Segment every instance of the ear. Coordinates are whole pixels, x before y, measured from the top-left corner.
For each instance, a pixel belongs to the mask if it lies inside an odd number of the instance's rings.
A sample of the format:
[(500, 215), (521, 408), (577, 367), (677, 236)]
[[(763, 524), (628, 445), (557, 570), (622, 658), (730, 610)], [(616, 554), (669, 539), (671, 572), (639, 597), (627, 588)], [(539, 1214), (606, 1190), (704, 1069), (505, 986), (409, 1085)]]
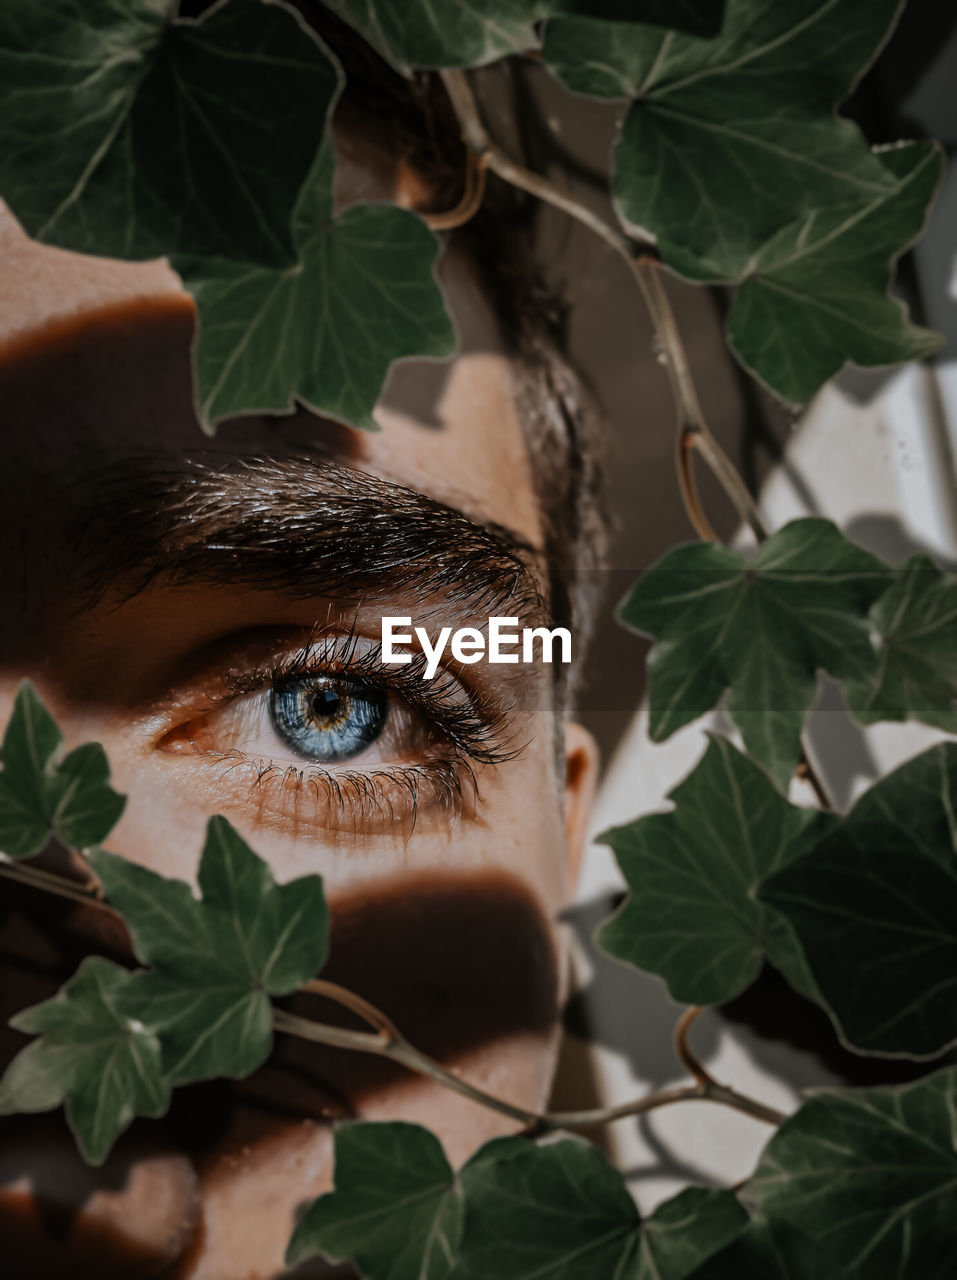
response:
[(565, 729), (565, 814), (567, 845), (567, 872), (570, 888), (574, 888), (579, 873), (589, 820), (598, 780), (599, 766), (599, 753), (594, 739), (588, 731), (576, 723), (570, 723)]

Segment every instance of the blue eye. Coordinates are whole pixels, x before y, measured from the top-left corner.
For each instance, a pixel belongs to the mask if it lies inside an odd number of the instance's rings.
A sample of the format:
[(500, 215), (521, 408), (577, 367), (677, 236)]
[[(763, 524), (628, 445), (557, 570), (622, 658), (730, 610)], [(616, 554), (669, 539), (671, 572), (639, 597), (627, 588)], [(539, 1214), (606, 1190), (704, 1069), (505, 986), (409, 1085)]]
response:
[(271, 688), (269, 706), (273, 726), (284, 742), (301, 756), (320, 762), (335, 762), (355, 757), (378, 738), (384, 728), (388, 714), (388, 695), (375, 687), (355, 681), (322, 675), (278, 682)]

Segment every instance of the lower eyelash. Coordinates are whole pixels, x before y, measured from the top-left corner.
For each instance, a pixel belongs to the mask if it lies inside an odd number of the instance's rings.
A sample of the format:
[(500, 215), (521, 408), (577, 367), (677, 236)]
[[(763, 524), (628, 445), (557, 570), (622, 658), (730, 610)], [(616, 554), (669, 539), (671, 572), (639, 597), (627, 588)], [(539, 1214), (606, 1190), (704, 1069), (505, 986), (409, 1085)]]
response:
[[(353, 834), (371, 834), (381, 830), (411, 835), (422, 812), (437, 815), (452, 826), (477, 801), (477, 781), (469, 761), (459, 757), (436, 758), (416, 764), (364, 770), (337, 769), (333, 771), (310, 765), (302, 767), (251, 758), (236, 750), (211, 757), (213, 764), (254, 771), (250, 792), (258, 795), (260, 820), (269, 817), (294, 825), (312, 820), (326, 829)], [(311, 804), (313, 813), (304, 812), (304, 804)]]

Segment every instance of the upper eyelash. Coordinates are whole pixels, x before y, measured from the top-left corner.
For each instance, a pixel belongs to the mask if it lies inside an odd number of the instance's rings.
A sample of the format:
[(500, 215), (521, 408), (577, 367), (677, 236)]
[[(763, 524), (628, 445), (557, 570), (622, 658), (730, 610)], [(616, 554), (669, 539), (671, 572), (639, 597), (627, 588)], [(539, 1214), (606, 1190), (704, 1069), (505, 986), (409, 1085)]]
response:
[(424, 679), (425, 654), (415, 653), (410, 664), (396, 665), (383, 663), (381, 642), (360, 650), (361, 636), (354, 630), (333, 633), (318, 628), (296, 652), (260, 665), (245, 673), (227, 672), (222, 681), (231, 698), (262, 690), (282, 679), (321, 674), (357, 679), (378, 689), (401, 695), (408, 705), (434, 722), (452, 747), (465, 758), (481, 763), (499, 764), (514, 758), (525, 748), (508, 739), (509, 718), (504, 704), (492, 694), (466, 689), (447, 672), (440, 670), (432, 680)]

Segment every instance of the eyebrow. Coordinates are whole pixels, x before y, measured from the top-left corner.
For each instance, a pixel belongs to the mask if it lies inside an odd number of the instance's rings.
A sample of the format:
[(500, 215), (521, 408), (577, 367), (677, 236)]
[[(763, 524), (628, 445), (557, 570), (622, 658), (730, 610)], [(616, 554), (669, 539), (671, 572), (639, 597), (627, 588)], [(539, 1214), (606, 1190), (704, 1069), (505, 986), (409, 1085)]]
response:
[(75, 585), (87, 601), (118, 595), (124, 600), (151, 588), (206, 584), (214, 587), (245, 586), (277, 590), (294, 598), (383, 598), (397, 591), (410, 591), (423, 600), (434, 597), (478, 611), (538, 620), (548, 616), (539, 569), (541, 552), (497, 523), (479, 520), (409, 487), (314, 456), (255, 456), (212, 463), (193, 459), (175, 468), (131, 462), (94, 476), (97, 507), (73, 533), (79, 570)]

